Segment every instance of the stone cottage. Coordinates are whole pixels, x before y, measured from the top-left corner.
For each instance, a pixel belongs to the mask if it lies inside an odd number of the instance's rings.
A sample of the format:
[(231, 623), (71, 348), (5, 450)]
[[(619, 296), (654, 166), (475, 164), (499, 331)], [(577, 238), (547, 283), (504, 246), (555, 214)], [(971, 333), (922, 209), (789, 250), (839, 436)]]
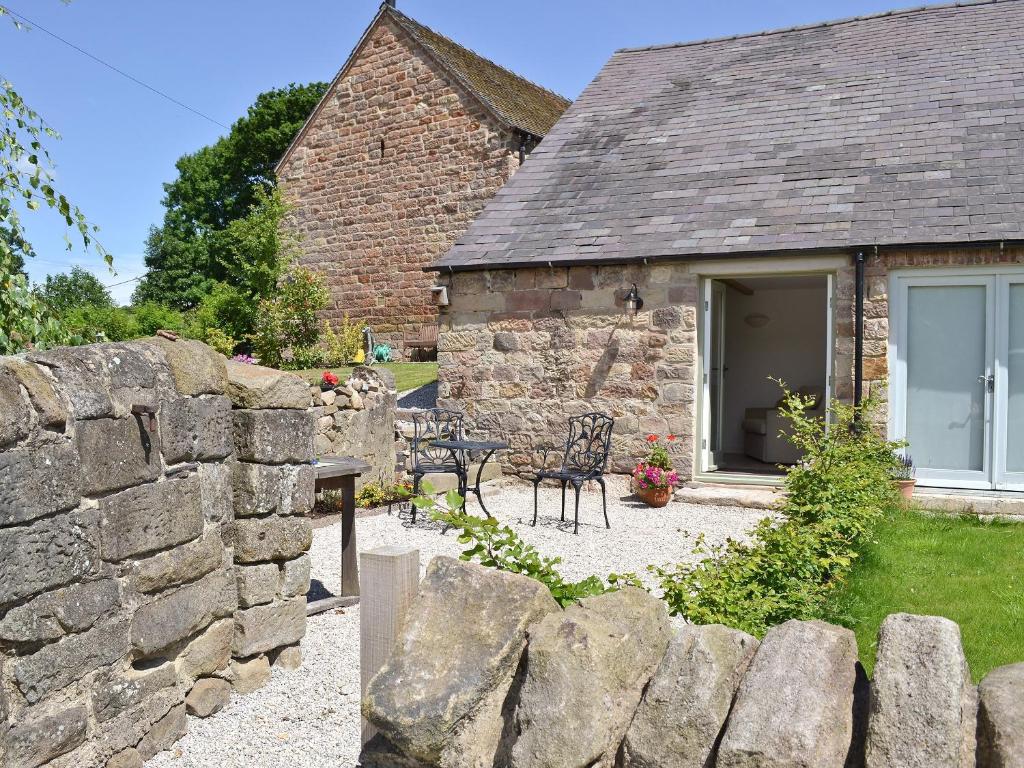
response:
[(777, 462), (793, 461), (780, 437), (776, 377), (814, 397), (823, 411), (830, 395), (854, 401), (877, 395), (890, 436), (908, 439), (920, 486), (1024, 491), (1024, 38), (1024, 3), (999, 1), (911, 10), (726, 39), (618, 51), (560, 120), (521, 171), (500, 191), (452, 249), (432, 265), (450, 287), (439, 347), (441, 403), (465, 410), (478, 431), (510, 440), (509, 469), (526, 469), (539, 463), (542, 448), (563, 437), (566, 415), (597, 409), (615, 415), (614, 465), (628, 470), (648, 433), (676, 433), (676, 462), (685, 477), (768, 483)]
[(325, 275), (331, 290), (331, 304), (325, 319), (336, 322), (345, 317), (371, 325), (378, 339), (403, 352), (411, 341), (427, 339), (436, 327), (437, 310), (431, 290), (435, 280), (422, 271), (449, 248), (496, 191), (510, 178), (568, 106), (568, 100), (524, 79), (422, 25), (397, 10), (393, 3), (385, 3), (278, 165), (277, 174), (282, 191), (292, 208), (287, 225), (301, 237), (301, 263)]

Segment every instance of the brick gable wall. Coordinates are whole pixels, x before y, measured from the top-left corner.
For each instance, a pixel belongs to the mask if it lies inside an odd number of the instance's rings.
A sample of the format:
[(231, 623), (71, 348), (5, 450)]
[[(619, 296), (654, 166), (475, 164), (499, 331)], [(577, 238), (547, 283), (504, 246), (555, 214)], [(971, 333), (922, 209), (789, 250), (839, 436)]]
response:
[(446, 251), (518, 166), (519, 137), (489, 114), (475, 98), (447, 79), (444, 72), (405, 32), (385, 17), (370, 31), (341, 80), (331, 89), (321, 110), (279, 170), (280, 187), (292, 208), (286, 224), (302, 238), (300, 263), (326, 276), (332, 299), (324, 317), (333, 324), (347, 317), (370, 325), (379, 340), (401, 350), (403, 333), (437, 321), (429, 289), (436, 279), (421, 269)]

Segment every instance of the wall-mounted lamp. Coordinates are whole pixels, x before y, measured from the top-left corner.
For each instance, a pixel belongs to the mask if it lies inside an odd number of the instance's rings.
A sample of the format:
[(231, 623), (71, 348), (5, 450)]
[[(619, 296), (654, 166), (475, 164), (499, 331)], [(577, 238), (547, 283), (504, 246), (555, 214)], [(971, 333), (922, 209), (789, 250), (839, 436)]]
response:
[(759, 313), (753, 313), (748, 315), (744, 318), (744, 322), (749, 326), (755, 328), (761, 328), (765, 326), (770, 322), (770, 318), (766, 315)]
[(639, 295), (636, 283), (633, 283), (629, 291), (624, 299), (625, 310), (628, 317), (633, 318), (643, 308), (644, 304), (643, 300)]
[(449, 306), (448, 290), (446, 286), (433, 286), (431, 289), (434, 306)]

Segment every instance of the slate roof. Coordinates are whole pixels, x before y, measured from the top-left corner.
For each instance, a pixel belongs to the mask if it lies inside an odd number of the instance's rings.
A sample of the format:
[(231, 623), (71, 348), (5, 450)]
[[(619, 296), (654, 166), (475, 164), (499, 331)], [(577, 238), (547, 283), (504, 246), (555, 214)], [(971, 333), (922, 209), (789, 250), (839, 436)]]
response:
[(543, 137), (563, 114), (571, 102), (566, 98), (529, 81), (443, 36), (389, 6), (387, 10), (398, 24), (426, 49), (466, 88), (509, 125), (538, 137)]
[(1013, 240), (1024, 236), (1024, 0), (990, 0), (976, 4), (925, 8), (754, 35), (617, 52), (517, 172), (435, 268), (465, 269), (555, 263), (594, 263), (664, 258), (690, 258), (877, 245)]
[(385, 3), (374, 18), (344, 65), (335, 77), (324, 96), (286, 150), (275, 168), (280, 169), (302, 139), (328, 99), (332, 97), (338, 82), (342, 80), (371, 32), (383, 18), (389, 18), (408, 33), (453, 79), (483, 104), (497, 119), (510, 127), (541, 138), (550, 130), (571, 103), (568, 99), (536, 84), (502, 67), (423, 25)]

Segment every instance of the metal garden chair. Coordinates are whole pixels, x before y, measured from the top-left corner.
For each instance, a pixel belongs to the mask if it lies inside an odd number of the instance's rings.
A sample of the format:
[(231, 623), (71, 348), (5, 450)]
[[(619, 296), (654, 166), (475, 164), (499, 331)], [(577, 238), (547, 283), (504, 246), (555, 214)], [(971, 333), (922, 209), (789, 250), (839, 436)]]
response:
[[(455, 474), (458, 478), (460, 495), (465, 497), (467, 482), (467, 473), (466, 464), (456, 450), (436, 447), (432, 442), (440, 440), (463, 440), (463, 415), (459, 412), (438, 408), (434, 408), (413, 415), (414, 431), (412, 450), (413, 497), (418, 495), (422, 477), (431, 474)], [(417, 511), (416, 507), (412, 504), (412, 521), (415, 525)]]
[[(574, 534), (578, 534), (580, 489), (589, 480), (595, 480), (601, 487), (603, 511), (606, 527), (610, 528), (607, 512), (606, 487), (603, 476), (608, 462), (614, 419), (602, 413), (589, 413), (569, 418), (569, 435), (565, 445), (561, 466), (557, 469), (542, 469), (534, 476), (534, 515), (532, 525), (536, 526), (539, 483), (548, 478), (561, 482), (562, 494), (561, 521), (565, 522), (565, 497), (567, 485), (572, 485), (575, 492)], [(546, 466), (547, 450), (543, 459)]]

